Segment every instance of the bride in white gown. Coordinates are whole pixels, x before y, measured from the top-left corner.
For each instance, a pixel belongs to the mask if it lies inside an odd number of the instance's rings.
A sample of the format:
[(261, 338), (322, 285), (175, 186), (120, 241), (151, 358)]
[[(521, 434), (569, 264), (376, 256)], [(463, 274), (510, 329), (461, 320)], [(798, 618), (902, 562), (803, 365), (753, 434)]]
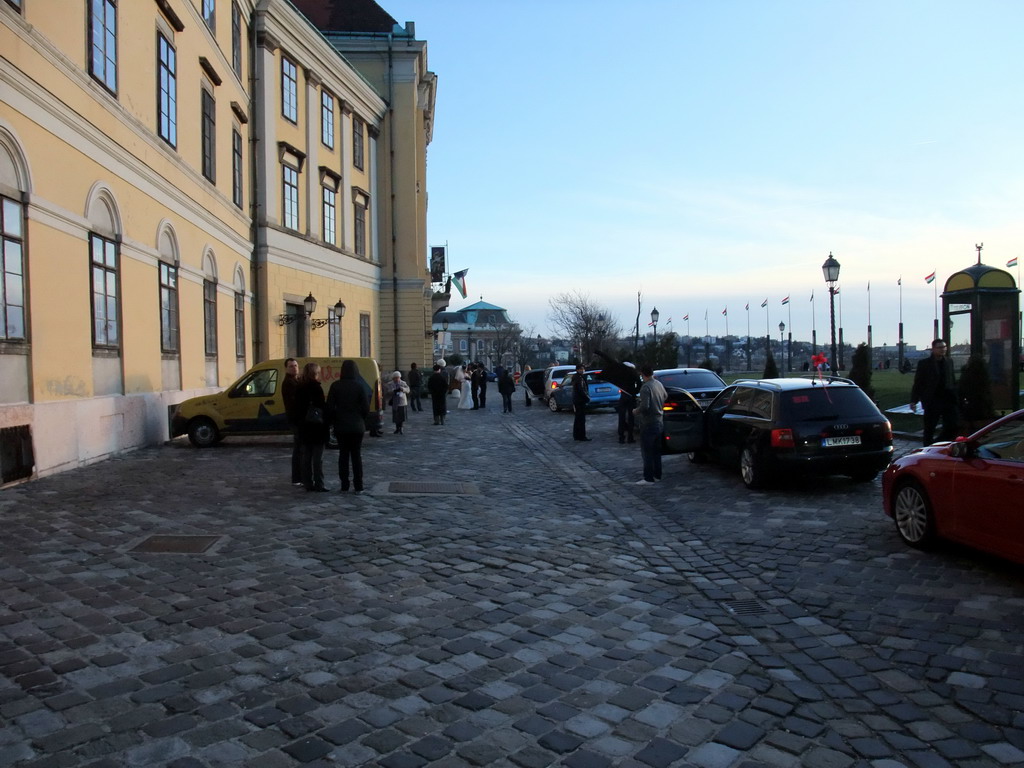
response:
[(470, 377), (466, 370), (464, 364), (455, 374), (456, 380), (460, 382), (460, 400), (458, 405), (458, 409), (472, 409), (473, 405), (472, 400)]

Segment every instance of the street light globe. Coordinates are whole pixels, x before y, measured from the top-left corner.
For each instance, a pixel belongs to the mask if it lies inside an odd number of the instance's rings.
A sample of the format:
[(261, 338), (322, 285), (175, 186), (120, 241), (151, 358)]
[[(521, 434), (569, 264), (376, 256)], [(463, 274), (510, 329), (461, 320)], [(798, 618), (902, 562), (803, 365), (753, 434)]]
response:
[(840, 270), (840, 264), (830, 252), (829, 256), (822, 266), (823, 275), (826, 283), (833, 284), (838, 281)]
[(780, 321), (779, 326), (779, 330), (781, 334), (785, 331), (785, 327), (786, 327), (784, 322)]
[(650, 315), (652, 323), (657, 324), (660, 316), (660, 314), (656, 308), (653, 308)]

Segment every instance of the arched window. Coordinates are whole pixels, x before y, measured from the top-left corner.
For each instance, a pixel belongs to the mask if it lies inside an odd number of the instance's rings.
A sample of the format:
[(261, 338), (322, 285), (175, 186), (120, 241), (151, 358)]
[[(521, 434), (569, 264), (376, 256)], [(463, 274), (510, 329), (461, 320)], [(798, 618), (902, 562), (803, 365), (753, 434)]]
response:
[(89, 244), (92, 298), (92, 316), (93, 346), (97, 349), (117, 350), (120, 346), (121, 335), (120, 272), (120, 241), (121, 223), (118, 208), (111, 192), (105, 185), (95, 184), (90, 193), (86, 209), (86, 217), (90, 224)]
[(217, 323), (217, 269), (215, 255), (208, 249), (203, 258), (203, 270), (204, 274), (203, 287), (204, 329), (204, 337), (205, 353), (207, 357), (216, 357), (218, 352)]
[(24, 193), (28, 192), (28, 176), (26, 163), (18, 145), (10, 134), (0, 128), (0, 341), (27, 341), (27, 287), (25, 281), (26, 254), (25, 249), (25, 207), (22, 201)]
[(174, 355), (179, 352), (179, 315), (178, 282), (179, 249), (176, 236), (169, 222), (162, 222), (159, 229), (158, 242), (159, 259), (158, 266), (158, 276), (160, 303), (161, 349), (162, 353)]
[(246, 356), (245, 311), (245, 278), (241, 267), (237, 266), (235, 272), (234, 289), (234, 318), (236, 358), (243, 361)]

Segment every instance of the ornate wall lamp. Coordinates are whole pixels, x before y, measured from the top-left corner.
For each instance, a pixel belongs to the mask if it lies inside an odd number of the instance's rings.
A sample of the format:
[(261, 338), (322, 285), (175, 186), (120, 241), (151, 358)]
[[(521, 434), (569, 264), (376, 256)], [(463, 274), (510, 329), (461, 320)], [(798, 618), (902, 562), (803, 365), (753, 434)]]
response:
[[(310, 293), (303, 302), (304, 311), (309, 324), (310, 328), (317, 329), (336, 321), (343, 317), (345, 313), (346, 307), (340, 299), (334, 306), (335, 317), (324, 319), (310, 319), (317, 308), (317, 301), (310, 291)], [(293, 314), (281, 314), (277, 320), (278, 324), (282, 326), (295, 322), (299, 315)]]

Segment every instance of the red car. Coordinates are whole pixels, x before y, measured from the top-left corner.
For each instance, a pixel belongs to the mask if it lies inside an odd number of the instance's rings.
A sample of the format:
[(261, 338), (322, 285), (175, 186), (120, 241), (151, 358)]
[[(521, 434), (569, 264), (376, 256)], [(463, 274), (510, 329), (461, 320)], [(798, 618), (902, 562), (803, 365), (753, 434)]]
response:
[(898, 534), (910, 547), (925, 548), (938, 537), (954, 540), (1024, 564), (1024, 409), (996, 421), (970, 436), (951, 443), (940, 443), (917, 450), (894, 461), (884, 472), (882, 486), (885, 512), (894, 519)]

